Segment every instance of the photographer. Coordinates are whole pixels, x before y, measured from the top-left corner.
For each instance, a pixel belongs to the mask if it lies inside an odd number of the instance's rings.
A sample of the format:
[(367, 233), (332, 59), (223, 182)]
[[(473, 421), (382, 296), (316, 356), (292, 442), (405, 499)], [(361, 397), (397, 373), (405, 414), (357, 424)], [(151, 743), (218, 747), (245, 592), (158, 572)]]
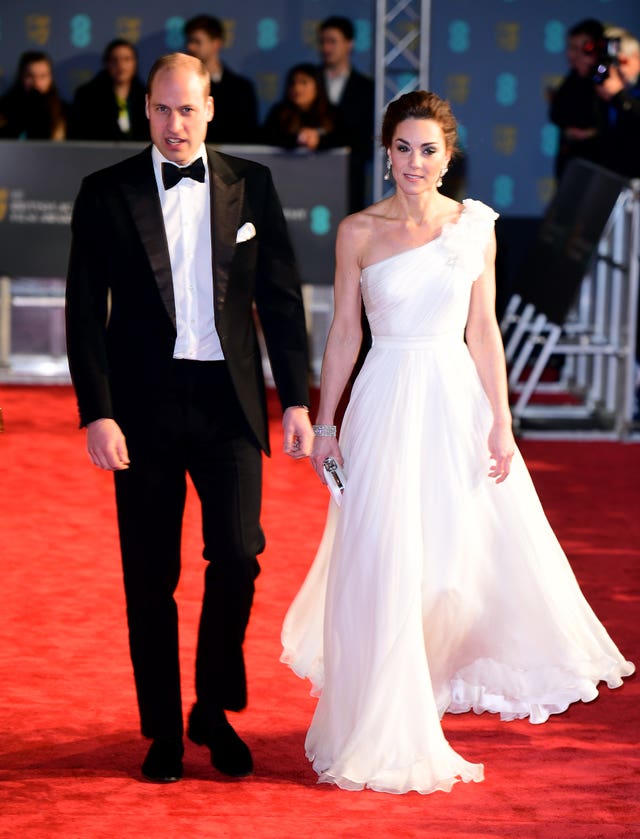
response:
[(640, 44), (636, 38), (624, 30), (606, 30), (605, 36), (607, 44), (620, 40), (615, 56), (610, 62), (604, 61), (602, 82), (597, 77), (595, 86), (597, 93), (606, 105), (607, 111), (602, 140), (603, 146), (603, 166), (628, 178), (640, 177)]
[(597, 163), (601, 163), (601, 134), (604, 126), (606, 106), (596, 94), (593, 81), (597, 45), (602, 42), (604, 30), (600, 21), (591, 18), (580, 21), (570, 28), (567, 34), (566, 56), (570, 69), (559, 87), (550, 93), (549, 119), (560, 129), (559, 145), (554, 168), (556, 177), (560, 179), (569, 161), (576, 156)]

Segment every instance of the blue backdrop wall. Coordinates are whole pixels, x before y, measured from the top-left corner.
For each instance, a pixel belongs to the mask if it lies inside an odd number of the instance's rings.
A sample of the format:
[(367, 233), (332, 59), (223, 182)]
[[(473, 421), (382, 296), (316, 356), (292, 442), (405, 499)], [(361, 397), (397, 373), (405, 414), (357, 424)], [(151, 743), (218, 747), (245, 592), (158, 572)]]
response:
[[(564, 47), (566, 27), (589, 15), (640, 34), (640, 2), (633, 0), (432, 0), (432, 41), (430, 53), (430, 87), (450, 100), (461, 126), (461, 141), (467, 155), (467, 194), (490, 203), (506, 216), (540, 216), (553, 192), (552, 164), (557, 140), (555, 128), (547, 121), (547, 90), (557, 84), (566, 70)], [(125, 37), (137, 43), (143, 77), (158, 54), (183, 48), (182, 24), (189, 16), (206, 11), (223, 19), (229, 32), (225, 58), (231, 67), (255, 80), (263, 116), (282, 91), (282, 79), (288, 67), (301, 60), (316, 60), (315, 37), (317, 23), (331, 13), (348, 15), (356, 25), (354, 64), (363, 71), (372, 74), (375, 12), (374, 0), (272, 0), (267, 4), (258, 0), (220, 0), (210, 5), (185, 0), (177, 5), (167, 0), (140, 3), (124, 0), (23, 0), (19, 3), (0, 0), (0, 92), (9, 85), (22, 50), (38, 48), (48, 51), (56, 64), (56, 79), (64, 96), (70, 99), (76, 86), (98, 71), (102, 49), (113, 37)]]

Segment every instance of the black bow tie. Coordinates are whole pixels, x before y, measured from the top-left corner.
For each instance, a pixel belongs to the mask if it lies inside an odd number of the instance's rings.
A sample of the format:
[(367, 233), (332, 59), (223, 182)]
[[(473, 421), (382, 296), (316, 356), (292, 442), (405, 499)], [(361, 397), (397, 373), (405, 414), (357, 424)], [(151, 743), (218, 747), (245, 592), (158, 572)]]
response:
[(173, 187), (184, 177), (188, 177), (203, 183), (205, 179), (205, 170), (203, 158), (199, 158), (190, 165), (185, 167), (179, 167), (173, 164), (164, 162), (162, 164), (162, 177), (164, 186), (167, 190)]

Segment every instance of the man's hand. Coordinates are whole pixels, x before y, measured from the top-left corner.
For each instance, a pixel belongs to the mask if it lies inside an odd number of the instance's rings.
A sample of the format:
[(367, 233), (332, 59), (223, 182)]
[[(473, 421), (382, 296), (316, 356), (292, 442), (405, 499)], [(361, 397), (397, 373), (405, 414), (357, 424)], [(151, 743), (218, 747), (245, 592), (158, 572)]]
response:
[(608, 76), (599, 84), (595, 85), (596, 92), (603, 100), (608, 101), (614, 96), (625, 88), (624, 81), (618, 69), (615, 65), (611, 65)]
[(314, 435), (307, 409), (299, 406), (291, 406), (285, 410), (283, 417), (284, 441), (283, 451), (295, 459), (300, 459), (308, 456), (312, 450), (314, 439)]
[(106, 470), (115, 471), (127, 469), (130, 464), (125, 438), (119, 426), (112, 418), (102, 418), (89, 423), (87, 427), (87, 450), (92, 463), (98, 467)]

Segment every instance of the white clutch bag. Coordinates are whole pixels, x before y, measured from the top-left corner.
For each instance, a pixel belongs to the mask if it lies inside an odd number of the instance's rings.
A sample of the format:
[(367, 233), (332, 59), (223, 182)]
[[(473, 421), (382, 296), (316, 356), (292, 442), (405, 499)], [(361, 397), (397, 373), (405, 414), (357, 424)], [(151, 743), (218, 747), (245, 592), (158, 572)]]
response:
[(340, 506), (346, 483), (346, 479), (342, 469), (333, 457), (327, 457), (323, 462), (323, 466), (327, 485), (336, 503)]

